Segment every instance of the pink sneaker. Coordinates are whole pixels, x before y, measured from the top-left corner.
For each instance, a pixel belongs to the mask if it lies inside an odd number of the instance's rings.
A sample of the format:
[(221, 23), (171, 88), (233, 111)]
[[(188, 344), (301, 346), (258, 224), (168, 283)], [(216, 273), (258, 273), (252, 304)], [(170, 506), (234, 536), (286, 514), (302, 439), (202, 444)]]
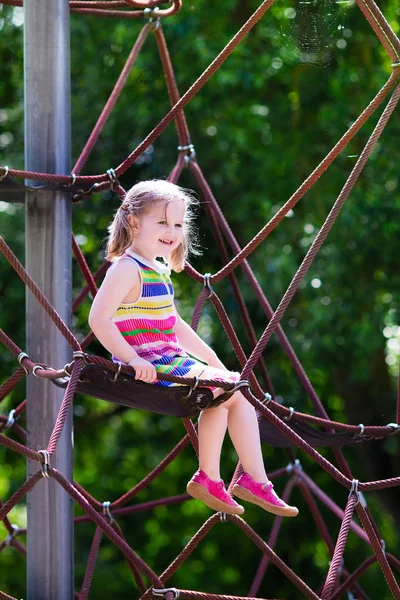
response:
[(297, 516), (299, 511), (296, 507), (287, 505), (283, 500), (281, 500), (274, 490), (272, 482), (263, 483), (259, 483), (253, 480), (249, 474), (243, 473), (233, 488), (234, 495), (242, 499), (258, 505), (275, 515), (291, 517)]
[(187, 492), (193, 497), (202, 500), (206, 505), (214, 510), (230, 514), (234, 514), (238, 515), (244, 513), (244, 508), (233, 500), (227, 492), (223, 481), (214, 481), (209, 478), (204, 471), (199, 469), (194, 475), (187, 485)]

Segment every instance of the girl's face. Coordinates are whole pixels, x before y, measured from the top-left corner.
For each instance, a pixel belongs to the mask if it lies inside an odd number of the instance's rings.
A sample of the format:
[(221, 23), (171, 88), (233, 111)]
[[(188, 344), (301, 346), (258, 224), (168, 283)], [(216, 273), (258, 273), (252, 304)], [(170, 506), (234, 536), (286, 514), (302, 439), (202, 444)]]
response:
[(137, 252), (146, 258), (152, 261), (157, 257), (164, 257), (168, 258), (175, 249), (181, 244), (183, 235), (183, 225), (185, 213), (185, 209), (184, 202), (178, 198), (172, 200), (166, 204), (161, 202), (155, 205), (150, 211), (139, 218), (132, 217), (131, 223), (133, 227), (134, 237), (131, 247), (132, 250)]

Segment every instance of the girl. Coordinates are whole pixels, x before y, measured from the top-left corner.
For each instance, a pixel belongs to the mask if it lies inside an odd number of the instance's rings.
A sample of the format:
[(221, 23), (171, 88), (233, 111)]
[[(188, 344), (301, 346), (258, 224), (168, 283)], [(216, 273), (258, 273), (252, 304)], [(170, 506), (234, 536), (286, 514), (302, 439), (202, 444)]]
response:
[[(174, 304), (169, 265), (176, 272), (182, 271), (189, 252), (196, 252), (192, 228), (193, 213), (191, 209), (195, 201), (191, 194), (174, 184), (160, 180), (137, 183), (129, 190), (110, 227), (107, 248), (107, 257), (112, 263), (93, 303), (89, 317), (89, 325), (103, 346), (113, 354), (113, 360), (133, 367), (136, 379), (155, 385), (179, 385), (157, 380), (157, 373), (169, 373), (175, 375), (192, 377), (198, 375), (208, 379), (236, 381), (240, 376), (227, 370), (211, 348), (181, 319)], [(268, 511), (281, 516), (297, 516), (297, 508), (289, 506), (278, 497), (267, 477), (263, 463), (257, 418), (253, 407), (238, 390), (220, 406), (202, 411), (198, 424), (199, 447), (199, 468), (187, 485), (188, 493), (216, 511), (241, 515), (245, 511), (227, 492), (220, 476), (220, 453), (227, 428), (245, 472), (233, 487), (233, 495), (259, 505)], [(222, 388), (213, 388), (215, 398), (224, 392)]]

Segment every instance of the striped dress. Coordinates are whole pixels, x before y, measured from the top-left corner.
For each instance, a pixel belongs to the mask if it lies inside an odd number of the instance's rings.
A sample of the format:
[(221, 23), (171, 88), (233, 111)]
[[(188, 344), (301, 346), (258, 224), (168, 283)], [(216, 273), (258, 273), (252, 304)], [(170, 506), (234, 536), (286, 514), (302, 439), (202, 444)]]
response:
[[(137, 353), (140, 357), (152, 363), (155, 367), (157, 372), (180, 376), (194, 377), (200, 375), (206, 379), (237, 381), (239, 377), (238, 373), (228, 372), (204, 364), (189, 356), (180, 346), (175, 332), (176, 316), (173, 301), (174, 295), (169, 268), (159, 261), (151, 262), (128, 249), (123, 256), (135, 261), (139, 268), (141, 283), (141, 288), (139, 296), (135, 302), (121, 303), (112, 319), (125, 339)], [(179, 384), (163, 381), (158, 381), (153, 385), (166, 386), (174, 386)], [(115, 363), (119, 359), (113, 355), (112, 359)]]

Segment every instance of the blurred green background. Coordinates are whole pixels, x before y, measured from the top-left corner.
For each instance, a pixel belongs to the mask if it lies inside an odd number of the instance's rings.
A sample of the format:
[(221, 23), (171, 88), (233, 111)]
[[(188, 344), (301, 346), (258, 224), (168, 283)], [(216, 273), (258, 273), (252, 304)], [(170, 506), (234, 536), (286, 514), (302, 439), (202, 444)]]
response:
[[(293, 194), (387, 81), (392, 68), (388, 57), (356, 3), (322, 0), (310, 10), (293, 0), (278, 0), (251, 33), (185, 110), (198, 160), (239, 243), (244, 246)], [(400, 285), (398, 220), (400, 208), (398, 136), (400, 117), (396, 110), (335, 225), (282, 320), (282, 326), (331, 418), (339, 421), (379, 425), (395, 421), (400, 333), (399, 300)], [(185, 434), (180, 420), (116, 407), (92, 398), (77, 396), (74, 408), (75, 432), (75, 479), (99, 500), (113, 501), (143, 478)], [(304, 198), (248, 259), (271, 304), (275, 309), (344, 184), (381, 113), (386, 101)], [(72, 136), (72, 164), (76, 161), (111, 91), (143, 22), (71, 15)], [(155, 41), (150, 35), (131, 73), (126, 86), (84, 170), (84, 174), (102, 173), (120, 163), (169, 110), (168, 96)], [(255, 0), (213, 2), (184, 0), (181, 12), (162, 22), (181, 94), (189, 87), (258, 6)], [(179, 588), (234, 595), (247, 595), (261, 557), (260, 551), (230, 522), (216, 526), (168, 584)], [(23, 169), (23, 9), (0, 5), (0, 164)], [(156, 572), (161, 574), (212, 512), (193, 501), (118, 519), (130, 545)], [(298, 519), (284, 521), (275, 551), (314, 591), (321, 588), (331, 559), (297, 486), (291, 498), (301, 509)], [(73, 206), (73, 231), (93, 271), (103, 263), (105, 231), (119, 200), (108, 192)], [(89, 597), (97, 600), (135, 598), (139, 596), (130, 572), (118, 550), (104, 538)], [(398, 476), (398, 437), (343, 449), (355, 477), (364, 481)], [(6, 261), (0, 258), (0, 327), (24, 349), (25, 288)], [(306, 412), (314, 411), (275, 335), (263, 352), (277, 396), (284, 404)], [(120, 180), (126, 188), (141, 179), (167, 176), (177, 159), (177, 137), (173, 124)], [(399, 556), (400, 495), (397, 488), (366, 495), (388, 551)], [(197, 464), (190, 447), (147, 489), (139, 493), (135, 503), (182, 493)], [(16, 597), (26, 597), (25, 560), (11, 547), (0, 553), (0, 590)], [(0, 191), (0, 234), (24, 262), (24, 206), (3, 202)], [(25, 481), (25, 460), (0, 446), (0, 500), (5, 501)], [(211, 343), (227, 366), (237, 371), (238, 364), (211, 306), (207, 306), (198, 331)], [(198, 221), (203, 256), (192, 262), (200, 272), (216, 272), (222, 265), (202, 207)], [(258, 594), (263, 598), (300, 599), (302, 595), (275, 567), (270, 565)], [(348, 492), (299, 450), (295, 451), (306, 472), (344, 509)], [(94, 531), (92, 523), (75, 527), (76, 589), (80, 589)], [(182, 273), (174, 279), (179, 310), (189, 320), (200, 287)], [(369, 598), (383, 600), (392, 597), (380, 569), (375, 564), (359, 580)], [(251, 351), (227, 280), (216, 285), (247, 354)], [(259, 337), (268, 321), (238, 268), (238, 279)], [(351, 532), (344, 555), (346, 568), (353, 571), (372, 551)], [(246, 507), (245, 519), (267, 541), (274, 518), (252, 506)], [(73, 330), (80, 340), (88, 333), (89, 297), (73, 317)], [(378, 5), (398, 35), (400, 14), (397, 0), (382, 0)], [(263, 447), (269, 471), (288, 464), (285, 450)], [(16, 369), (16, 360), (5, 348), (0, 348), (1, 383)], [(228, 439), (223, 450), (223, 476), (227, 481), (233, 473), (236, 457)], [(4, 415), (26, 397), (23, 381), (1, 404)], [(332, 536), (336, 540), (341, 522), (320, 505)], [(11, 521), (23, 527), (27, 519), (23, 501), (11, 512)], [(74, 262), (74, 298), (84, 283)], [(185, 170), (179, 183), (196, 189), (189, 171)], [(98, 343), (93, 343), (88, 352), (107, 355)], [(285, 480), (276, 481), (277, 491), (282, 491)], [(330, 449), (320, 452), (334, 462)], [(4, 527), (0, 529), (0, 541), (7, 535)]]

